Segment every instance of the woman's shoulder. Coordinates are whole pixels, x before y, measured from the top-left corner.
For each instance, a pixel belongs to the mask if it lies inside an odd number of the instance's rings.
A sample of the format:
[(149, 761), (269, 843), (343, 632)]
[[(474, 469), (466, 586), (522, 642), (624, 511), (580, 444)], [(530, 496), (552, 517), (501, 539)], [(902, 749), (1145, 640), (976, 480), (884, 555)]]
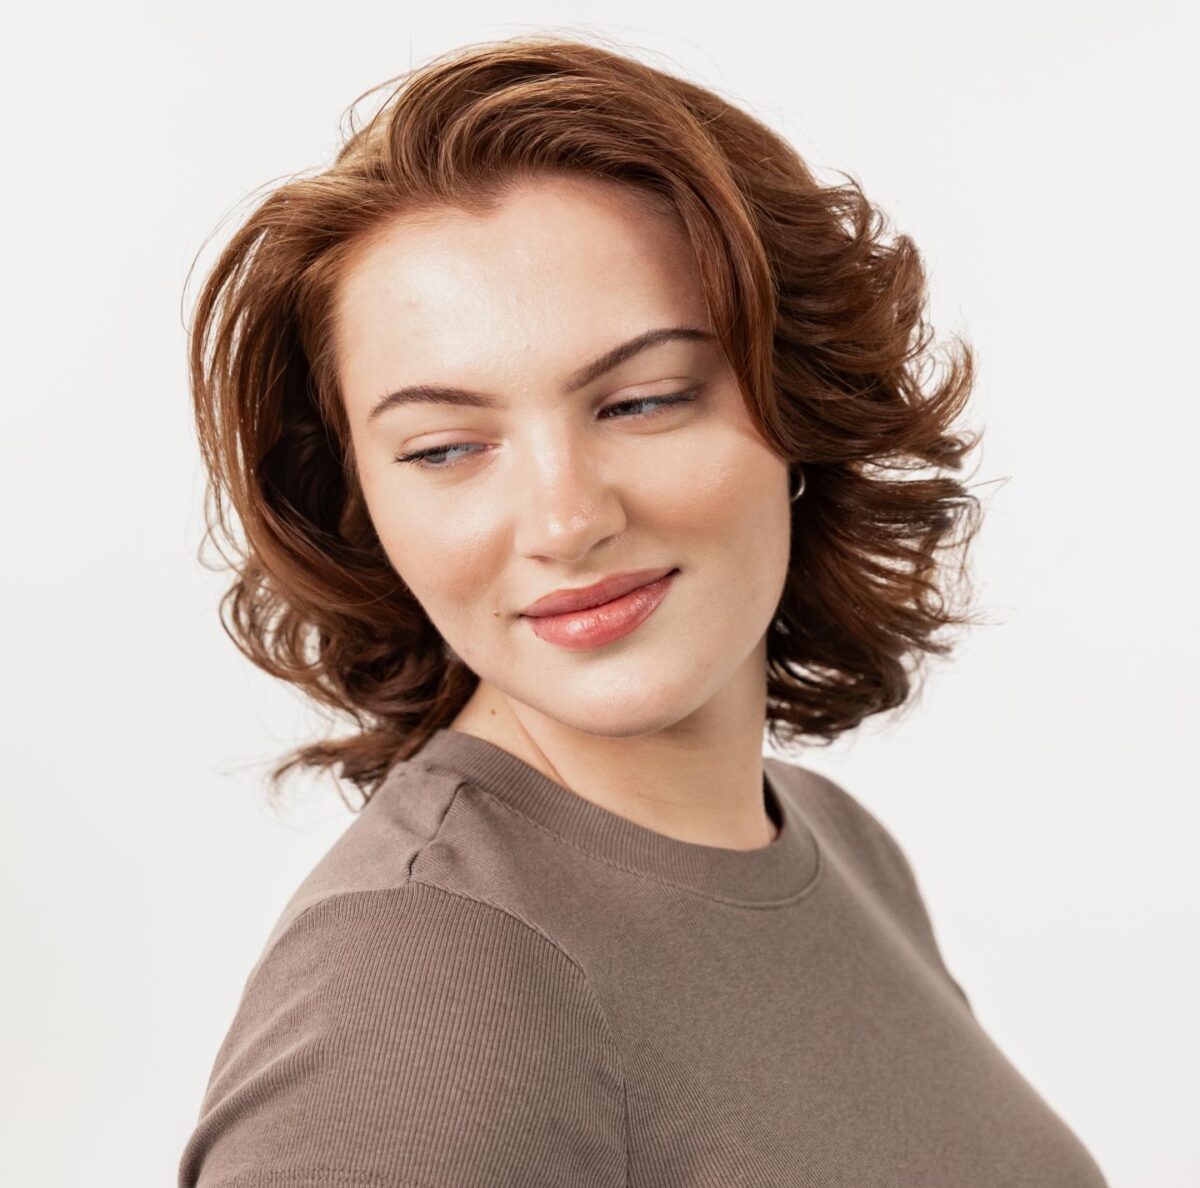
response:
[(834, 778), (792, 761), (768, 756), (765, 761), (786, 796), (816, 836), (826, 862), (832, 858), (860, 892), (873, 898), (899, 923), (912, 942), (949, 981), (960, 998), (970, 1007), (967, 995), (947, 967), (934, 928), (932, 916), (912, 864), (905, 849), (874, 812)]
[(887, 866), (894, 866), (899, 859), (908, 862), (895, 838), (874, 813), (842, 784), (826, 774), (791, 760), (767, 756), (764, 761), (775, 780), (808, 823), (818, 829), (827, 845), (834, 844), (849, 856)]
[[(537, 1184), (621, 1182), (625, 1149), (622, 1068), (606, 1019), (579, 966), (545, 937), (502, 908), (416, 879), (393, 886), (331, 890), (296, 913), (267, 947), (246, 984), (235, 1017), (218, 1053), (195, 1130), (180, 1161), (180, 1186), (225, 1184), (225, 1177), (252, 1172), (265, 1183), (319, 1182), (377, 1184), (398, 1182), (441, 1183), (449, 1170), (467, 1180)], [(585, 1178), (597, 1166), (612, 1169), (612, 1179)], [(513, 1145), (506, 1136), (515, 1127), (523, 1141)]]
[(413, 864), (420, 852), (437, 838), (461, 782), (446, 771), (432, 770), (414, 762), (403, 761), (395, 763), (351, 822), (297, 886), (285, 904), (263, 946), (263, 958), (300, 918), (325, 902), (362, 893), (396, 891), (408, 884)]
[[(456, 901), (481, 922), (498, 928), (512, 926), (498, 918), (503, 914), (553, 947), (558, 943), (545, 932), (528, 897), (514, 893), (515, 872), (526, 868), (528, 833), (513, 829), (508, 814), (482, 811), (478, 796), (458, 794), (471, 788), (471, 781), (459, 771), (414, 760), (396, 763), (360, 811), (289, 896), (263, 946), (259, 963), (286, 937), (290, 944), (319, 942), (322, 930), (313, 927), (329, 913), (350, 912), (373, 918), (393, 913), (403, 919), (405, 928), (418, 930), (428, 922), (441, 923), (440, 916)], [(504, 864), (499, 876), (489, 877), (502, 855)]]
[(789, 760), (766, 758), (774, 776), (806, 823), (817, 835), (819, 844), (826, 852), (834, 850), (844, 866), (852, 868), (882, 891), (911, 893), (916, 890), (915, 879), (908, 857), (895, 837), (863, 802), (830, 776)]

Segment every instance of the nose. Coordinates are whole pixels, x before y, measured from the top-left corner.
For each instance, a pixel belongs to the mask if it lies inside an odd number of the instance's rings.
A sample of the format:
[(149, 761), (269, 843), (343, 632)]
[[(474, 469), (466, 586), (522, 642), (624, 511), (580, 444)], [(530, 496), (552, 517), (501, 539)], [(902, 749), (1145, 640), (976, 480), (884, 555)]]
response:
[(575, 563), (584, 558), (599, 543), (624, 531), (627, 521), (621, 492), (610, 465), (586, 447), (589, 443), (568, 440), (540, 444), (523, 464), (516, 510), (515, 547), (520, 556)]

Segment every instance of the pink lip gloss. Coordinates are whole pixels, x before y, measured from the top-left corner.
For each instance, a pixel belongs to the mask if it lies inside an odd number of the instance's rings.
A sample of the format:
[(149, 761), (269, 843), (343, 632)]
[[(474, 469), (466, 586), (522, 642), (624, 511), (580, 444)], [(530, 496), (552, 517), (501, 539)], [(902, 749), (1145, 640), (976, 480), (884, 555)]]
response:
[(569, 650), (589, 650), (617, 640), (629, 634), (650, 616), (665, 597), (678, 571), (673, 570), (662, 578), (600, 605), (582, 610), (541, 617), (524, 616), (539, 638)]

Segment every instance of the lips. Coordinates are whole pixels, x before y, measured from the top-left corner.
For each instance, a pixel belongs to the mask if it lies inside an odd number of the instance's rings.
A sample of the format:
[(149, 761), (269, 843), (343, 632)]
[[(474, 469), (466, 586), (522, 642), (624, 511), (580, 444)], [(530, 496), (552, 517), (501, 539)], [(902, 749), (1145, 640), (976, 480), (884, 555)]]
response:
[(631, 591), (656, 581), (673, 571), (673, 567), (660, 567), (616, 574), (586, 587), (556, 591), (537, 600), (520, 613), (526, 617), (536, 618), (589, 609), (611, 601)]
[(534, 634), (543, 641), (570, 652), (592, 651), (617, 642), (636, 632), (657, 610), (667, 597), (679, 571), (674, 568), (657, 579), (596, 606), (581, 610), (540, 616), (523, 616)]

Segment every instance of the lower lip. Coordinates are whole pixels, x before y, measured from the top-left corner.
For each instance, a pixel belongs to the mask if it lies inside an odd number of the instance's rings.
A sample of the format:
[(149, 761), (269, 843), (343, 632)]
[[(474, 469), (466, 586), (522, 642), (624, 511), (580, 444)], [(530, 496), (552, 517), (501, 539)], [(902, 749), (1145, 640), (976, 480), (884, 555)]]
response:
[(631, 633), (649, 617), (663, 600), (678, 570), (674, 570), (663, 577), (601, 605), (578, 611), (539, 617), (523, 616), (539, 638), (569, 650), (589, 650), (617, 640)]

